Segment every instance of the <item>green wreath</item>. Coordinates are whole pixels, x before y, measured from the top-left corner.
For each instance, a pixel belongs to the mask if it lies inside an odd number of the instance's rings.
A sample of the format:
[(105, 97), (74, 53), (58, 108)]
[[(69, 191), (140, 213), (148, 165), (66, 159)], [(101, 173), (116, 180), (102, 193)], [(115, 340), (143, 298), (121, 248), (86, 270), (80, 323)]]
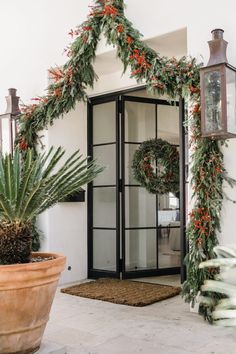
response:
[(132, 168), (135, 179), (151, 193), (156, 194), (165, 194), (171, 192), (175, 194), (179, 191), (179, 153), (175, 146), (161, 139), (152, 139), (143, 142), (137, 150), (135, 151), (132, 163)]

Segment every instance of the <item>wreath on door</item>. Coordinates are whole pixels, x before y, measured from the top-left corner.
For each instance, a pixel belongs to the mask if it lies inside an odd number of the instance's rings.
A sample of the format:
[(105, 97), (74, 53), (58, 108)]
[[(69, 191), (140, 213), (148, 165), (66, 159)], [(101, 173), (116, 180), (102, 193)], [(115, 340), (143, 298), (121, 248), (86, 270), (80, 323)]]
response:
[(179, 153), (176, 147), (164, 140), (160, 139), (149, 139), (151, 140), (144, 141), (135, 152), (132, 163), (132, 167), (134, 178), (151, 193), (156, 194), (165, 194), (171, 192), (175, 194), (179, 191)]

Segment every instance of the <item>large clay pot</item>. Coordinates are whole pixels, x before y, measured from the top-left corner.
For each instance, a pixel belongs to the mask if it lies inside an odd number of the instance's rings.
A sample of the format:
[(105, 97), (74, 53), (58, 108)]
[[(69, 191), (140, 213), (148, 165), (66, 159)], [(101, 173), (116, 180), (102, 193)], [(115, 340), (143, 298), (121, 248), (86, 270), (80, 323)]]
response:
[(38, 262), (25, 264), (3, 265), (0, 266), (0, 354), (28, 354), (36, 352), (39, 349), (41, 341), (49, 316), (50, 309), (52, 304), (60, 274), (65, 267), (65, 263), (66, 259), (63, 255), (51, 253), (33, 253), (37, 256), (46, 257), (54, 256), (54, 259), (42, 262)]

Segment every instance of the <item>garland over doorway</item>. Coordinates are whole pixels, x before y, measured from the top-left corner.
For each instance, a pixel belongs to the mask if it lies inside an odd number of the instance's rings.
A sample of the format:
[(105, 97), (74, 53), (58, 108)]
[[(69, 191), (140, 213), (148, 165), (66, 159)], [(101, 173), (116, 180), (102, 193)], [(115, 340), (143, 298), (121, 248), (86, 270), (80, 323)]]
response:
[(86, 89), (93, 86), (94, 80), (97, 79), (93, 66), (100, 34), (103, 32), (109, 44), (115, 45), (117, 49), (117, 55), (123, 63), (125, 72), (127, 67), (131, 68), (131, 76), (137, 80), (146, 83), (148, 89), (155, 95), (167, 95), (173, 99), (180, 96), (188, 100), (190, 109), (187, 124), (190, 134), (190, 141), (192, 153), (191, 160), (191, 170), (194, 207), (190, 215), (190, 220), (187, 232), (189, 243), (189, 253), (187, 259), (187, 280), (184, 285), (183, 294), (187, 301), (194, 300), (205, 279), (214, 277), (210, 269), (198, 269), (199, 264), (203, 261), (213, 257), (213, 247), (218, 244), (217, 233), (220, 229), (220, 215), (223, 197), (222, 184), (224, 179), (227, 179), (223, 161), (223, 156), (218, 145), (217, 141), (201, 137), (200, 126), (200, 101), (199, 66), (194, 58), (169, 59), (161, 56), (142, 42), (140, 32), (133, 28), (131, 22), (125, 17), (123, 0), (97, 0), (85, 22), (69, 33), (73, 40), (66, 50), (68, 60), (62, 68), (54, 68), (49, 71), (53, 83), (48, 87), (47, 95), (35, 98), (33, 103), (23, 107), (19, 120), (20, 130), (18, 135), (17, 144), (22, 151), (28, 148), (35, 148), (40, 141), (40, 133), (44, 129), (53, 124), (54, 120), (75, 107), (76, 102), (87, 99)]

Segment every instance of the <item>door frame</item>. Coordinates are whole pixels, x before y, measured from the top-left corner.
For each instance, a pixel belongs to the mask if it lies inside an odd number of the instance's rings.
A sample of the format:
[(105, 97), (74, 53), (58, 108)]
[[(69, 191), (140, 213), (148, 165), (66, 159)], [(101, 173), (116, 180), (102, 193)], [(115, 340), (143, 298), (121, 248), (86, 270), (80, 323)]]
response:
[[(179, 129), (180, 143), (179, 147), (180, 163), (180, 198), (179, 202), (180, 216), (181, 259), (181, 263), (180, 267), (153, 269), (134, 271), (125, 271), (125, 246), (124, 225), (122, 225), (121, 236), (120, 233), (120, 203), (123, 203), (124, 196), (120, 202), (120, 194), (124, 189), (124, 176), (123, 165), (120, 169), (120, 153), (124, 155), (124, 140), (121, 133), (121, 142), (119, 142), (120, 133), (125, 130), (123, 126), (120, 130), (119, 116), (121, 112), (121, 125), (124, 124), (124, 110), (121, 109), (123, 100), (127, 98), (131, 101), (135, 101), (139, 100), (139, 102), (152, 101), (156, 103), (169, 105), (170, 103), (166, 100), (137, 97), (135, 96), (124, 96), (128, 93), (143, 90), (147, 86), (143, 86), (127, 90), (119, 91), (108, 94), (92, 97), (87, 105), (88, 124), (87, 129), (88, 156), (93, 156), (92, 151), (92, 140), (93, 134), (92, 119), (93, 121), (92, 109), (93, 105), (112, 101), (116, 101), (116, 155), (116, 199), (117, 197), (116, 206), (117, 225), (116, 232), (116, 272), (93, 269), (93, 244), (92, 225), (93, 221), (92, 198), (92, 182), (88, 186), (87, 218), (88, 232), (88, 278), (111, 277), (120, 278), (121, 273), (123, 278), (136, 278), (149, 276), (178, 274), (180, 273), (182, 283), (186, 278), (186, 268), (184, 264), (184, 259), (187, 253), (186, 230), (186, 183), (188, 183), (186, 180), (186, 134), (184, 125), (185, 117), (185, 103), (182, 97), (179, 98)], [(122, 252), (120, 248), (120, 241), (122, 237)], [(125, 212), (124, 207), (122, 207), (122, 213)]]
[(116, 146), (116, 185), (114, 186), (116, 189), (116, 254), (116, 271), (103, 270), (93, 269), (93, 229), (107, 229), (105, 228), (93, 228), (93, 184), (92, 182), (88, 184), (87, 193), (87, 228), (88, 236), (87, 241), (88, 253), (88, 278), (94, 278), (107, 277), (120, 278), (120, 196), (119, 183), (120, 167), (119, 163), (120, 159), (120, 146), (119, 137), (120, 133), (119, 118), (119, 97), (114, 94), (104, 96), (100, 97), (96, 97), (90, 100), (87, 105), (87, 142), (88, 156), (93, 159), (93, 145), (100, 146), (105, 144), (93, 144), (93, 105), (96, 105), (111, 102), (116, 102), (116, 132), (115, 136), (116, 140), (115, 144)]
[[(125, 228), (125, 189), (127, 186), (125, 183), (125, 142), (125, 102), (133, 102), (151, 104), (155, 104), (155, 137), (157, 138), (158, 121), (157, 112), (157, 106), (160, 105), (170, 106), (171, 104), (179, 107), (180, 102), (175, 102), (173, 101), (169, 102), (166, 100), (157, 98), (150, 98), (135, 96), (128, 96), (124, 94), (121, 97), (121, 107), (122, 105), (121, 114), (121, 169), (122, 191), (122, 224), (121, 222), (122, 228), (122, 263), (122, 278), (125, 279), (138, 278), (142, 277), (163, 275), (180, 274), (181, 272), (181, 267), (158, 268), (150, 269), (136, 270), (126, 271), (126, 262), (125, 257), (126, 251), (125, 247), (126, 243), (126, 238), (125, 233), (127, 229), (134, 229), (132, 228)], [(156, 230), (156, 244), (157, 252), (156, 256), (157, 264), (158, 266), (158, 234), (160, 229), (161, 229), (158, 225), (158, 196), (156, 199), (156, 224), (155, 228), (150, 228)], [(180, 236), (182, 240), (181, 221), (180, 223)], [(150, 229), (149, 227), (145, 228), (138, 228), (137, 226), (136, 230), (141, 229)], [(182, 258), (181, 263), (182, 265)]]

